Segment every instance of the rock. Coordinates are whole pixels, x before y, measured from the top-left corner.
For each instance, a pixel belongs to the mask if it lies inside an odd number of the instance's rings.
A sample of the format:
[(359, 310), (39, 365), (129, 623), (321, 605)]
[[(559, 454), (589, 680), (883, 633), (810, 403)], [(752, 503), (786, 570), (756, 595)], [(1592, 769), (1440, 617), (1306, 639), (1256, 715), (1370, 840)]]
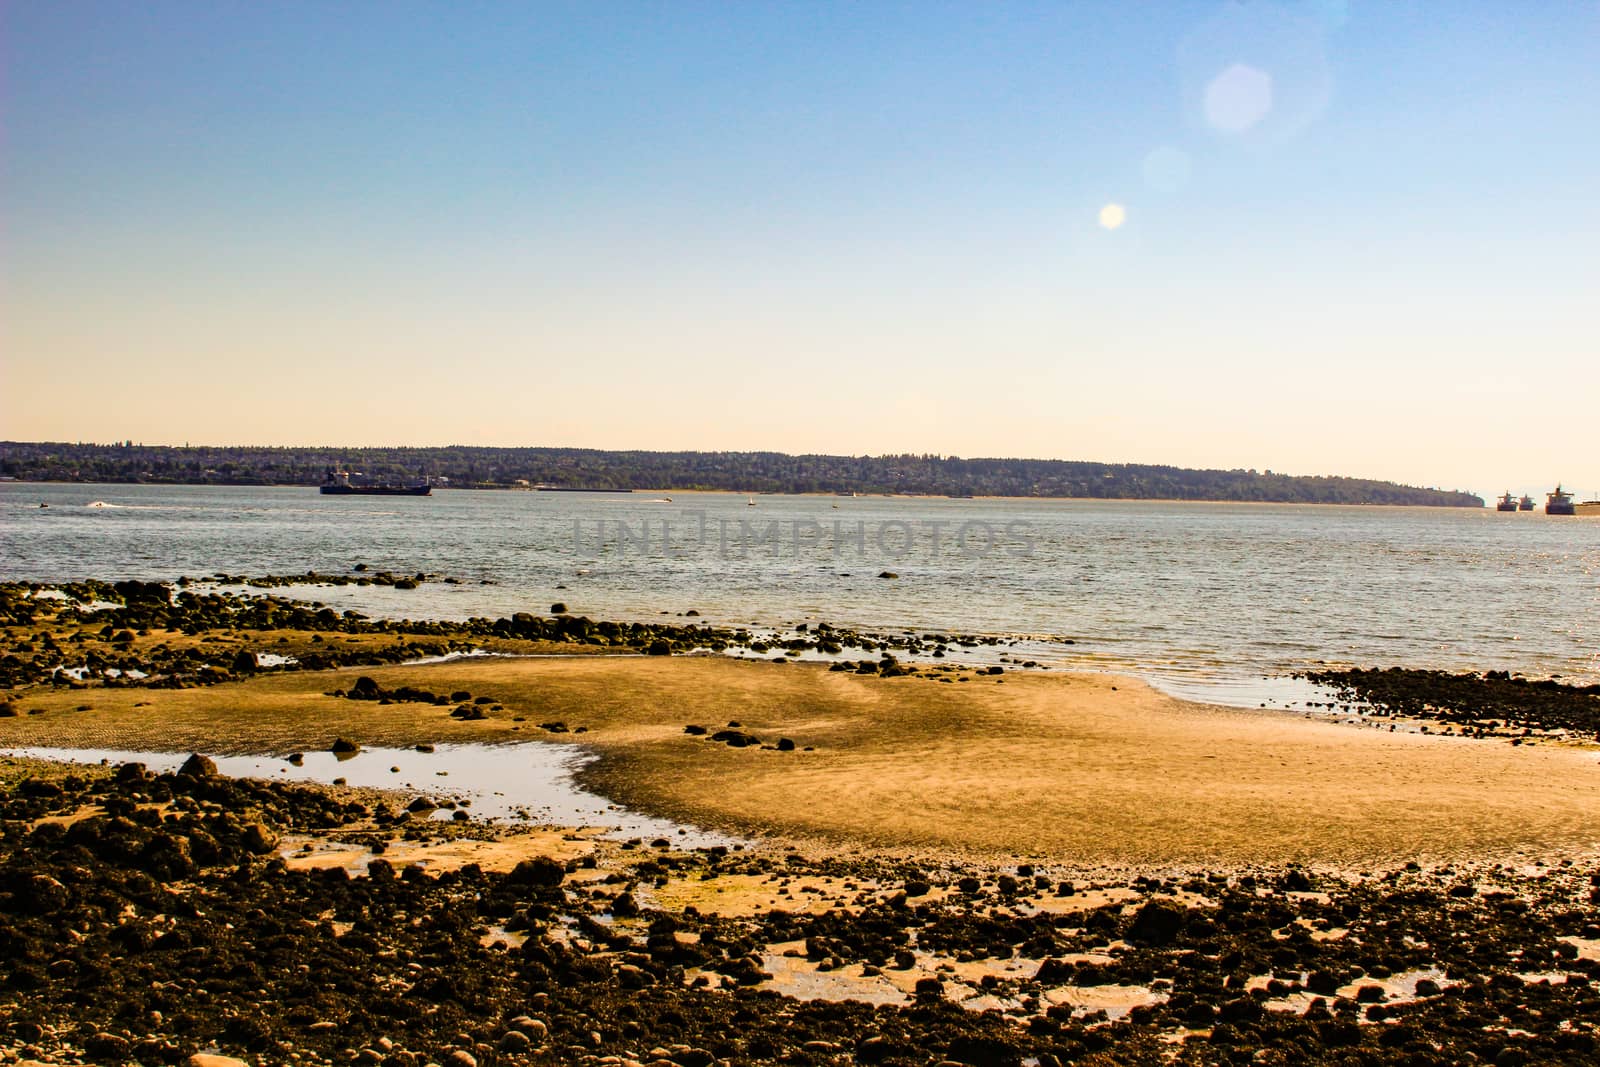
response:
[(1310, 992), (1321, 996), (1330, 997), (1336, 995), (1341, 983), (1337, 975), (1327, 970), (1317, 970), (1310, 973), (1306, 982), (1306, 987)]
[(672, 653), (672, 646), (670, 642), (665, 639), (658, 638), (652, 641), (647, 648), (647, 654), (653, 656), (670, 656)]
[(70, 892), (63, 883), (46, 874), (34, 874), (28, 881), (28, 893), (23, 902), (31, 906), (31, 910), (39, 914), (47, 914), (58, 911), (66, 907), (71, 898)]
[(684, 727), (684, 733), (693, 736), (702, 736), (708, 733), (706, 726), (695, 724), (689, 724)]
[(258, 821), (247, 824), (241, 832), (241, 844), (246, 850), (255, 855), (265, 855), (274, 851), (278, 846), (279, 838), (275, 831)]
[(1174, 941), (1182, 931), (1187, 917), (1184, 909), (1169, 901), (1159, 899), (1150, 901), (1141, 907), (1136, 914), (1128, 932), (1128, 940), (1147, 945), (1167, 945)]
[(233, 1057), (217, 1054), (197, 1053), (192, 1055), (185, 1061), (186, 1067), (249, 1067), (248, 1062)]
[(1074, 965), (1060, 959), (1052, 957), (1043, 961), (1034, 976), (1034, 981), (1042, 985), (1059, 985), (1071, 983), (1076, 973)]
[(444, 1060), (446, 1067), (477, 1067), (478, 1061), (472, 1054), (460, 1049), (452, 1051)]
[(737, 730), (725, 729), (711, 735), (710, 740), (724, 743), (731, 747), (741, 748), (759, 745), (759, 737)]
[(880, 579), (892, 580), (900, 578), (899, 577), (898, 573), (890, 571), (883, 571), (876, 576)]
[(507, 1022), (508, 1027), (524, 1034), (536, 1043), (541, 1043), (548, 1037), (548, 1027), (542, 1020), (526, 1015), (518, 1015)]
[(195, 753), (186, 759), (177, 771), (179, 775), (195, 778), (208, 778), (217, 777), (219, 772), (214, 761), (207, 756)]
[(1254, 997), (1245, 996), (1223, 1003), (1218, 1012), (1223, 1021), (1231, 1023), (1254, 1022), (1264, 1018), (1265, 1008), (1262, 1002)]
[(796, 748), (796, 744), (792, 739), (786, 738), (779, 738), (776, 748), (780, 751), (792, 751)]
[(344, 753), (351, 754), (361, 751), (359, 745), (344, 738), (337, 738), (331, 747), (330, 751), (336, 754)]
[(565, 868), (558, 862), (547, 857), (533, 857), (519, 862), (506, 876), (508, 882), (515, 885), (527, 885), (541, 887), (555, 887), (560, 885), (565, 877)]
[(527, 1051), (532, 1048), (532, 1040), (524, 1033), (515, 1029), (511, 1029), (504, 1034), (498, 1043), (499, 1051), (513, 1053), (519, 1053)]
[(234, 673), (244, 674), (257, 672), (261, 667), (255, 652), (247, 650), (240, 650), (233, 658), (231, 668)]
[(550, 614), (565, 614), (568, 610), (567, 605), (563, 602), (556, 602), (551, 604), (550, 609)]
[(367, 700), (375, 700), (380, 698), (384, 692), (374, 679), (368, 676), (360, 676), (347, 694), (350, 699)]
[(120, 1036), (105, 1032), (98, 1032), (84, 1040), (83, 1047), (86, 1054), (94, 1061), (105, 1063), (120, 1063), (126, 1060), (131, 1050), (131, 1042)]
[(614, 970), (619, 983), (622, 988), (631, 990), (642, 989), (655, 983), (655, 976), (641, 967), (631, 964), (621, 964)]
[(930, 976), (918, 979), (914, 988), (914, 995), (918, 1000), (929, 999), (938, 999), (944, 995), (944, 983), (940, 978)]

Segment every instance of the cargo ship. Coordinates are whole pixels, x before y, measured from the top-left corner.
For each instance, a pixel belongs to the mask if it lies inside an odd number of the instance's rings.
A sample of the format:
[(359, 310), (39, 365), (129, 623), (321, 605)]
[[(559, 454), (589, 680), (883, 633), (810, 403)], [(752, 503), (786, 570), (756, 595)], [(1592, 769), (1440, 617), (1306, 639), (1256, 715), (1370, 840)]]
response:
[(1555, 515), (1569, 516), (1577, 514), (1571, 494), (1563, 491), (1559, 483), (1554, 491), (1548, 494), (1545, 509), (1546, 515)]
[(402, 485), (386, 483), (360, 484), (352, 484), (349, 472), (328, 468), (320, 493), (327, 495), (427, 496), (431, 495), (431, 486), (426, 482), (410, 485)]
[(1535, 508), (1535, 500), (1530, 496), (1525, 494), (1520, 499), (1518, 503), (1518, 511), (1533, 511)]
[(1499, 500), (1497, 504), (1497, 511), (1502, 512), (1516, 512), (1518, 509), (1518, 504), (1516, 500), (1508, 490)]

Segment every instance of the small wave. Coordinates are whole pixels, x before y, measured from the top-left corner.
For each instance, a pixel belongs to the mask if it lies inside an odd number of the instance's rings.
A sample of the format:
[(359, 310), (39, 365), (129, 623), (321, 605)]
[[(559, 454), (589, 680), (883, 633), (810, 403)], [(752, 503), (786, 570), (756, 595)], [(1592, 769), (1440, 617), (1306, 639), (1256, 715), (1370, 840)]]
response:
[(493, 652), (483, 649), (473, 649), (465, 652), (453, 652), (441, 655), (425, 657), (402, 661), (401, 665), (407, 666), (443, 663), (470, 658), (506, 657), (506, 654)]

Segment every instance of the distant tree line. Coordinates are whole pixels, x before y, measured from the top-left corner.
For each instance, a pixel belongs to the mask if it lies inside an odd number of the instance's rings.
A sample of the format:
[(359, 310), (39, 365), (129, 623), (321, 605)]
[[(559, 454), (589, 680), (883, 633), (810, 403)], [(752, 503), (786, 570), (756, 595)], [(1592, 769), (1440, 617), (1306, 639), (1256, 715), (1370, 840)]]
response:
[(1188, 469), (1170, 466), (1010, 458), (967, 459), (926, 454), (861, 457), (753, 452), (662, 452), (462, 446), (423, 448), (372, 448), (159, 446), (0, 442), (0, 476), (27, 481), (243, 485), (315, 485), (331, 466), (374, 481), (411, 482), (425, 478), (440, 486), (491, 488), (536, 485), (583, 488), (721, 490), (745, 493), (839, 493), (1283, 502), (1483, 507), (1483, 500), (1472, 494), (1347, 477), (1283, 475), (1269, 471)]

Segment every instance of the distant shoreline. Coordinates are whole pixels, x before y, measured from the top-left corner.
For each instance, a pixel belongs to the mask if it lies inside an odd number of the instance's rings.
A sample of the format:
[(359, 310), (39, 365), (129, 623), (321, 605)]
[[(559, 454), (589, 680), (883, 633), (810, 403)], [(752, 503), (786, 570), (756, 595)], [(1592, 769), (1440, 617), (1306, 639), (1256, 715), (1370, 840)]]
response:
[(0, 441), (0, 474), (21, 480), (134, 484), (320, 485), (329, 471), (348, 472), (354, 482), (517, 489), (543, 486), (656, 492), (719, 491), (750, 494), (900, 495), (982, 499), (1127, 499), (1484, 507), (1484, 499), (1473, 493), (1338, 475), (1292, 475), (1270, 470), (1185, 468), (1177, 465), (1004, 457), (967, 458), (927, 453), (867, 456), (757, 452), (670, 452), (543, 447), (511, 448), (482, 446), (337, 448), (333, 447), (166, 446)]
[[(1047, 503), (1132, 503), (1189, 505), (1216, 504), (1380, 508), (1435, 508), (1449, 510), (1488, 510), (1488, 505), (1370, 501), (1356, 502), (1304, 500), (1249, 500), (1230, 498), (1099, 496), (1061, 496), (978, 494), (964, 496), (930, 493), (861, 492), (854, 495), (820, 491), (789, 492), (758, 490), (686, 488), (583, 489), (561, 489), (564, 495), (648, 496), (653, 495), (770, 497), (820, 499), (839, 501), (856, 499), (891, 500), (1008, 501)], [(315, 483), (272, 483), (180, 481), (125, 481), (0, 478), (0, 485), (96, 486), (186, 487), (226, 489), (275, 489), (317, 490)], [(444, 485), (434, 485), (435, 492), (466, 491), (538, 493), (534, 486), (498, 485)]]

